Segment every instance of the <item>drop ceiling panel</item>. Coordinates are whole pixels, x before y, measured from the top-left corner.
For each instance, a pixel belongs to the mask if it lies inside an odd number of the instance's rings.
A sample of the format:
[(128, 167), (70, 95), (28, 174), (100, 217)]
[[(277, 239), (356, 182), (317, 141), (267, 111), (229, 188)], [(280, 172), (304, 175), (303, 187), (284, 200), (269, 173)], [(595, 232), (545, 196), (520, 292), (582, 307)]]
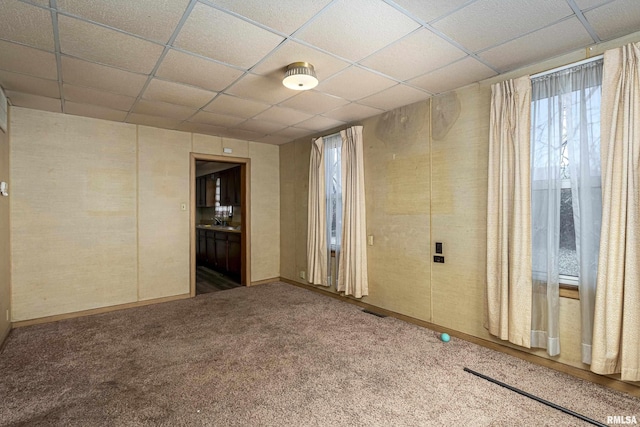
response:
[(0, 26), (0, 38), (11, 41), (50, 51), (54, 51), (54, 46), (53, 29), (50, 11), (14, 0), (3, 0), (0, 4), (0, 16), (2, 16), (2, 23)]
[(205, 111), (200, 111), (188, 120), (194, 122), (223, 127), (228, 127), (236, 125), (244, 121), (244, 119), (232, 116), (213, 113)]
[(358, 67), (352, 66), (346, 70), (319, 84), (318, 90), (349, 100), (354, 101), (372, 95), (398, 83), (396, 82)]
[(164, 58), (159, 68), (156, 73), (156, 76), (166, 79), (199, 87), (213, 91), (219, 91), (227, 87), (242, 75), (243, 71), (175, 50), (171, 49)]
[(413, 78), (417, 76), (444, 66), (465, 56), (466, 53), (427, 29), (421, 29), (365, 59), (361, 64), (403, 81)]
[(221, 114), (226, 114), (246, 118), (252, 117), (270, 107), (269, 105), (262, 103), (228, 95), (222, 94), (205, 107), (204, 110)]
[(296, 125), (297, 128), (302, 128), (311, 130), (317, 132), (338, 127), (344, 125), (345, 122), (321, 116), (314, 116), (313, 118), (304, 121), (297, 124)]
[(349, 103), (347, 100), (334, 96), (311, 90), (309, 91), (303, 91), (299, 94), (281, 103), (281, 106), (294, 109), (312, 114), (320, 114), (332, 110)]
[(256, 100), (268, 104), (277, 104), (297, 94), (296, 91), (287, 88), (282, 84), (282, 80), (263, 76), (247, 74), (242, 78), (229, 89), (226, 92), (243, 98)]
[(180, 124), (180, 120), (173, 119), (165, 117), (161, 117), (150, 115), (131, 113), (127, 118), (126, 122), (131, 123), (169, 129), (174, 129)]
[(398, 5), (411, 13), (420, 19), (426, 22), (430, 22), (459, 8), (464, 4), (469, 2), (466, 0), (449, 0), (445, 1), (439, 0), (394, 0)]
[(287, 126), (279, 123), (275, 123), (270, 121), (258, 120), (250, 119), (237, 125), (237, 128), (251, 131), (264, 134), (269, 134), (281, 130)]
[(202, 123), (187, 122), (183, 122), (176, 127), (176, 129), (187, 132), (191, 132), (210, 135), (220, 135), (220, 133), (226, 131), (226, 128), (217, 126), (213, 126)]
[(601, 39), (607, 40), (622, 36), (640, 29), (640, 2), (636, 0), (619, 0), (602, 6), (585, 13), (585, 16), (596, 32)]
[(494, 71), (472, 57), (468, 57), (462, 60), (443, 68), (411, 80), (409, 83), (426, 90), (435, 94), (441, 93), (470, 84), (474, 82), (488, 78), (496, 74)]
[(613, 0), (575, 0), (576, 5), (582, 10), (583, 10), (598, 6), (611, 1)]
[(193, 87), (157, 79), (152, 79), (148, 86), (143, 94), (143, 98), (156, 101), (160, 101), (189, 107), (199, 109), (207, 103), (212, 100), (216, 93)]
[(22, 107), (54, 112), (62, 113), (61, 101), (57, 99), (28, 94), (20, 92), (6, 91), (6, 95), (14, 106)]
[(64, 0), (57, 0), (58, 9), (97, 22), (162, 43), (166, 43), (172, 34), (186, 9), (190, 0), (112, 0), (108, 1)]
[(348, 63), (329, 55), (296, 42), (291, 41), (287, 41), (280, 46), (263, 61), (255, 67), (252, 71), (258, 74), (267, 75), (281, 79), (286, 71), (286, 66), (294, 62), (308, 62), (313, 65), (319, 80), (323, 80), (350, 65)]
[(506, 2), (502, 0), (478, 0), (435, 23), (434, 27), (442, 31), (470, 50), (475, 51), (493, 46), (550, 24), (573, 13), (566, 1), (550, 0), (511, 0)]
[(60, 43), (62, 53), (136, 72), (149, 74), (154, 67), (163, 50), (162, 46), (112, 30), (62, 15), (58, 15)]
[(373, 53), (419, 27), (418, 23), (382, 1), (360, 0), (339, 0), (334, 3), (295, 36), (350, 61), (357, 61)]
[(26, 0), (30, 3), (38, 5), (49, 8), (50, 1), (48, 0)]
[(427, 93), (419, 90), (402, 84), (397, 85), (371, 96), (357, 102), (361, 104), (387, 111), (402, 106), (411, 104), (426, 99), (431, 96)]
[(577, 18), (572, 18), (529, 34), (481, 53), (479, 56), (495, 67), (501, 70), (508, 70), (517, 68), (576, 49), (587, 46), (594, 42)]
[(229, 64), (238, 66), (247, 69), (251, 67), (280, 43), (283, 38), (240, 19), (198, 2), (185, 23), (176, 40), (174, 45), (189, 51)]
[(74, 58), (63, 56), (61, 60), (62, 66), (63, 82), (100, 89), (110, 92), (131, 96), (137, 96), (147, 80), (146, 76), (129, 72), (106, 66), (97, 64)]
[(255, 116), (255, 119), (275, 122), (290, 126), (308, 119), (313, 115), (291, 109), (275, 106)]
[(135, 98), (86, 87), (64, 84), (63, 89), (65, 100), (71, 101), (76, 103), (83, 104), (97, 105), (116, 110), (126, 111), (130, 110), (135, 100)]
[(113, 121), (124, 121), (127, 115), (127, 111), (120, 111), (96, 105), (83, 104), (67, 101), (65, 103), (65, 109), (66, 113), (81, 116)]
[(383, 113), (383, 110), (378, 109), (354, 103), (348, 105), (332, 111), (324, 115), (327, 117), (346, 122), (352, 122), (350, 121), (360, 120), (365, 118), (370, 117)]
[(280, 0), (276, 2), (266, 2), (263, 0), (245, 0), (241, 1), (233, 0), (215, 0), (214, 3), (228, 10), (230, 10), (286, 34), (291, 34), (326, 5), (330, 3), (330, 0), (309, 0), (305, 1), (295, 0)]
[(300, 138), (308, 134), (308, 130), (294, 127), (288, 127), (280, 131), (273, 133), (273, 136), (279, 137), (285, 137), (291, 140), (295, 139)]
[(57, 72), (55, 54), (28, 47), (0, 40), (0, 69), (30, 75), (47, 79), (57, 79)]
[(16, 92), (21, 92), (53, 98), (60, 98), (58, 81), (38, 78), (22, 74), (14, 73), (0, 70), (0, 84), (4, 89)]
[(257, 143), (258, 142), (275, 145), (281, 145), (287, 143), (291, 141), (291, 138), (287, 137), (270, 135), (267, 135), (267, 136), (256, 139)]
[(140, 100), (136, 104), (132, 112), (146, 115), (167, 117), (178, 120), (185, 120), (194, 114), (198, 110), (167, 103), (144, 100)]
[[(239, 129), (227, 129), (219, 134), (224, 138), (231, 138), (243, 141), (253, 141), (264, 136), (263, 134), (258, 133), (250, 131)], [(239, 155), (235, 153), (237, 150), (234, 149), (234, 155)], [(223, 139), (223, 146), (225, 142)]]

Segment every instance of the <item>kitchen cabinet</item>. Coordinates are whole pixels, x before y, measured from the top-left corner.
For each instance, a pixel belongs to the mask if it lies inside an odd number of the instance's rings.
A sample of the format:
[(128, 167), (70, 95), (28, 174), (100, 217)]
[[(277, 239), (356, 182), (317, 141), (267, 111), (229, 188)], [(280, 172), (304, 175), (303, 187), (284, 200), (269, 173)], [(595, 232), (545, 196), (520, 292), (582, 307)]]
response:
[(241, 234), (236, 232), (228, 232), (211, 229), (201, 229), (197, 229), (196, 246), (196, 257), (197, 265), (206, 267), (229, 276), (237, 281), (241, 280), (242, 263), (241, 260), (242, 253), (241, 238)]
[(241, 274), (241, 238), (240, 234), (226, 233), (228, 234), (227, 249), (227, 270), (229, 275), (233, 277), (240, 278)]
[(215, 232), (208, 230), (206, 230), (206, 236), (205, 265), (210, 268), (216, 269), (217, 265), (216, 260)]
[(196, 207), (211, 207), (215, 206), (215, 181), (213, 175), (204, 175), (206, 176), (196, 177)]
[(196, 265), (200, 266), (206, 264), (207, 255), (206, 250), (206, 236), (207, 230), (197, 229), (196, 244)]
[(230, 205), (237, 206), (241, 205), (241, 167), (239, 166), (222, 171), (217, 174), (220, 179), (220, 204), (226, 206)]

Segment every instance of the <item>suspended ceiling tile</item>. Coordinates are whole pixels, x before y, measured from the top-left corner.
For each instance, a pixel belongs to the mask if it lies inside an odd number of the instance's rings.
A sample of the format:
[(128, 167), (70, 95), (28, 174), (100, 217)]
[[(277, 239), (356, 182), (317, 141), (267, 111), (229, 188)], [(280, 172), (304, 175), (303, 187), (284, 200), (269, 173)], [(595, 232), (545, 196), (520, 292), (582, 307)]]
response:
[(53, 98), (60, 98), (59, 86), (57, 81), (38, 78), (22, 74), (5, 71), (0, 70), (0, 84), (4, 89), (16, 92), (21, 92)]
[(292, 125), (308, 119), (312, 117), (312, 115), (291, 109), (275, 106), (255, 116), (255, 119), (270, 121), (283, 124), (284, 125)]
[(175, 129), (179, 125), (181, 121), (175, 119), (150, 115), (131, 113), (127, 118), (126, 122), (136, 124), (169, 129)]
[(277, 104), (295, 95), (298, 92), (287, 88), (282, 84), (282, 80), (263, 76), (248, 74), (241, 79), (225, 92), (241, 97), (255, 100), (269, 104)]
[(65, 83), (63, 89), (65, 100), (74, 102), (80, 104), (84, 104), (97, 105), (111, 109), (123, 111), (127, 111), (130, 110), (136, 98), (112, 93), (96, 89), (86, 87), (70, 85)]
[(171, 49), (164, 58), (155, 76), (181, 83), (189, 84), (195, 86), (214, 91), (220, 91), (227, 87), (242, 75), (243, 71), (175, 50)]
[(332, 111), (324, 115), (327, 117), (346, 122), (352, 122), (350, 121), (360, 120), (380, 114), (385, 111), (378, 109), (353, 103), (348, 105)]
[(434, 27), (443, 32), (470, 50), (475, 51), (503, 43), (530, 31), (539, 29), (574, 13), (565, 1), (549, 0), (511, 0), (506, 2), (502, 0), (478, 0), (435, 23)]
[(547, 58), (553, 57), (569, 51), (584, 47), (594, 42), (577, 18), (571, 18), (514, 40), (481, 53), (480, 56), (489, 63), (503, 72), (519, 68), (526, 65), (541, 61)]
[(67, 101), (65, 103), (65, 109), (66, 113), (76, 115), (112, 121), (124, 121), (127, 115), (127, 111), (120, 111), (96, 105), (83, 104)]
[(200, 111), (188, 120), (190, 121), (223, 127), (227, 127), (234, 126), (244, 121), (244, 119), (242, 118), (226, 115), (213, 113), (205, 111)]
[(412, 104), (419, 101), (430, 98), (430, 94), (402, 84), (399, 84), (390, 88), (371, 96), (358, 101), (358, 103), (383, 110), (391, 110), (401, 106)]
[(270, 121), (258, 120), (250, 119), (238, 125), (237, 128), (252, 131), (259, 133), (268, 134), (281, 130), (287, 126), (282, 124), (281, 124)]
[(348, 100), (353, 101), (369, 96), (397, 84), (397, 82), (386, 78), (358, 67), (353, 66), (327, 80), (320, 83), (317, 89), (320, 91), (343, 98)]
[(255, 67), (252, 71), (258, 74), (267, 75), (277, 78), (282, 79), (286, 71), (287, 65), (296, 62), (307, 62), (313, 65), (319, 80), (323, 80), (350, 65), (348, 63), (316, 50), (293, 41), (285, 41), (276, 51), (271, 54), (262, 62)]
[[(237, 129), (226, 129), (219, 134), (224, 138), (230, 138), (239, 140), (244, 141), (253, 141), (259, 138), (264, 137), (264, 134), (254, 132), (245, 130)], [(223, 139), (223, 146), (225, 142)]]
[(203, 109), (206, 111), (246, 118), (252, 117), (270, 107), (270, 105), (237, 97), (222, 94)]
[(296, 37), (351, 61), (358, 61), (419, 27), (418, 23), (382, 1), (360, 0), (338, 0), (298, 33)]
[(51, 98), (35, 95), (20, 92), (6, 91), (7, 98), (11, 101), (11, 105), (19, 107), (32, 108), (32, 109), (48, 111), (61, 113), (62, 111), (61, 103), (60, 99)]
[(48, 8), (50, 4), (50, 1), (48, 0), (26, 0), (30, 3)]
[(310, 134), (310, 130), (293, 127), (288, 127), (280, 131), (273, 133), (273, 136), (278, 136), (288, 138), (291, 140), (297, 139), (306, 136)]
[(594, 7), (599, 6), (603, 4), (612, 1), (610, 0), (575, 0), (576, 5), (582, 10), (588, 9)]
[(446, 65), (465, 56), (466, 53), (427, 29), (422, 29), (387, 47), (362, 61), (361, 64), (384, 73), (400, 80), (404, 81)]
[(62, 73), (64, 82), (83, 86), (87, 86), (119, 94), (137, 97), (147, 80), (146, 76), (129, 72), (106, 66), (92, 63), (79, 59), (63, 56), (62, 59)]
[(208, 125), (203, 123), (187, 122), (183, 122), (176, 127), (177, 130), (196, 133), (211, 135), (218, 135), (222, 132), (226, 130), (226, 128), (217, 126)]
[(194, 114), (198, 110), (167, 103), (144, 100), (139, 100), (134, 107), (133, 112), (145, 115), (158, 116), (166, 117), (178, 120), (180, 121), (185, 120)]
[(332, 110), (349, 103), (347, 100), (334, 96), (311, 90), (307, 91), (303, 91), (299, 94), (281, 103), (281, 106), (303, 111), (312, 114), (320, 114)]
[(47, 79), (57, 80), (57, 70), (55, 54), (28, 47), (0, 40), (0, 69), (8, 71), (26, 74)]
[(482, 80), (497, 74), (497, 73), (472, 57), (467, 58), (435, 71), (416, 78), (408, 82), (415, 86), (420, 87), (434, 94), (442, 93), (454, 89)]
[(468, 0), (449, 0), (445, 1), (439, 0), (394, 0), (397, 4), (414, 15), (418, 18), (426, 22), (430, 22), (461, 7), (463, 4), (468, 2)]
[(174, 45), (189, 51), (229, 64), (248, 69), (280, 43), (283, 38), (261, 28), (240, 19), (201, 3), (197, 3), (175, 41)]
[(604, 40), (608, 40), (640, 30), (640, 2), (636, 0), (618, 0), (614, 2), (609, 3), (585, 13), (586, 18), (592, 26), (600, 38)]
[(292, 140), (288, 137), (280, 136), (268, 135), (261, 138), (256, 139), (256, 142), (264, 143), (268, 144), (277, 145), (281, 145), (287, 143), (291, 141)]
[(172, 34), (185, 11), (190, 0), (120, 0), (100, 1), (99, 2), (82, 0), (57, 0), (58, 9), (84, 18), (92, 21), (101, 23), (130, 33), (139, 35), (145, 38), (163, 43), (167, 42)]
[(276, 2), (266, 2), (263, 0), (245, 0), (241, 1), (233, 0), (215, 0), (215, 3), (220, 6), (244, 16), (286, 34), (291, 34), (323, 8), (325, 6), (330, 3), (330, 0), (314, 0), (310, 1), (290, 0), (279, 0)]
[(317, 132), (338, 127), (344, 125), (345, 122), (321, 116), (315, 116), (312, 118), (296, 124), (296, 127), (301, 128), (312, 130)]
[(198, 109), (212, 100), (216, 93), (193, 87), (157, 79), (152, 79), (143, 94), (143, 98), (156, 101), (160, 101), (194, 108)]
[(47, 10), (14, 0), (3, 0), (0, 4), (0, 16), (2, 16), (2, 25), (0, 25), (0, 38), (11, 41), (50, 51), (55, 50), (51, 12)]
[(62, 53), (135, 72), (148, 74), (152, 71), (163, 50), (162, 46), (128, 35), (63, 15), (58, 15), (60, 43)]

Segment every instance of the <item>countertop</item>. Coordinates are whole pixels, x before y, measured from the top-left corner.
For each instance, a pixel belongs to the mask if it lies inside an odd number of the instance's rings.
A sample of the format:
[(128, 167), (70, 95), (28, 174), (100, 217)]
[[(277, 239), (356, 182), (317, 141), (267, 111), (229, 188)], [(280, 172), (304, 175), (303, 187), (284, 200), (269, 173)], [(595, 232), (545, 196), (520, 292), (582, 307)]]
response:
[(226, 226), (212, 225), (197, 225), (196, 228), (199, 229), (227, 232), (234, 233), (241, 233), (241, 228), (239, 227)]

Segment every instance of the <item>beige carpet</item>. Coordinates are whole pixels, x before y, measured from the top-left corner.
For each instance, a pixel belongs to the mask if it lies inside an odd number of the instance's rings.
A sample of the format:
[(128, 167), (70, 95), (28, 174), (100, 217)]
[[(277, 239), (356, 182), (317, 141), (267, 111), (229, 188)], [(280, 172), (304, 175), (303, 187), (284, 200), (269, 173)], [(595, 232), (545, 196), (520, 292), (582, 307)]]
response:
[(13, 330), (0, 359), (0, 426), (139, 426), (512, 426), (576, 426), (589, 424), (462, 371), (467, 367), (517, 387), (604, 423), (613, 415), (640, 417), (640, 399), (594, 385), (455, 338), (446, 344), (439, 341), (435, 332), (391, 318), (381, 318), (362, 312), (358, 307), (282, 283), (204, 294), (192, 299)]

